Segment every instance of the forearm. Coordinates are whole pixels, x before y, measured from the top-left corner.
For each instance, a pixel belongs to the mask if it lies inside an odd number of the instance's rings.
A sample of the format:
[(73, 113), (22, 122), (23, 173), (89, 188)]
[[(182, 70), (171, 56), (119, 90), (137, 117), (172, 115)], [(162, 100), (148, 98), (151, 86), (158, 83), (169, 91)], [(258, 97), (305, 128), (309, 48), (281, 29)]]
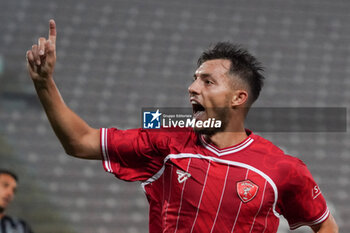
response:
[(78, 116), (69, 108), (65, 104), (53, 79), (54, 68), (56, 61), (56, 25), (54, 20), (50, 20), (49, 36), (48, 40), (42, 37), (39, 38), (38, 43), (33, 45), (31, 50), (28, 50), (26, 54), (27, 62), (27, 66), (31, 79), (33, 80), (36, 91), (54, 131), (64, 148), (67, 154), (77, 157), (88, 159), (101, 159), (99, 135), (99, 130), (91, 128), (87, 123)]
[[(41, 103), (45, 111), (49, 121), (55, 133), (59, 139), (67, 154), (78, 157), (82, 157), (82, 155), (87, 155), (94, 151), (87, 151), (88, 147), (84, 144), (83, 146), (82, 142), (89, 141), (83, 138), (90, 134), (97, 129), (91, 128), (88, 124), (71, 110), (64, 102), (59, 92), (53, 79), (49, 77), (47, 80), (39, 82), (34, 82), (35, 88)], [(95, 148), (92, 145), (91, 148)]]

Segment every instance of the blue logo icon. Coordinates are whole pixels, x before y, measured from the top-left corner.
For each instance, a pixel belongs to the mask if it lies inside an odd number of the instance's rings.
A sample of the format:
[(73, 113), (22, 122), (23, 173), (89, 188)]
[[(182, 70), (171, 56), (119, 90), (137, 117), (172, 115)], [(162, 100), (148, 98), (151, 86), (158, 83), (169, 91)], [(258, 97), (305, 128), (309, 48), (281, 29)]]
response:
[(159, 129), (161, 126), (161, 117), (162, 113), (159, 113), (159, 109), (158, 108), (156, 112), (149, 112), (147, 111), (143, 112), (143, 128), (146, 129)]

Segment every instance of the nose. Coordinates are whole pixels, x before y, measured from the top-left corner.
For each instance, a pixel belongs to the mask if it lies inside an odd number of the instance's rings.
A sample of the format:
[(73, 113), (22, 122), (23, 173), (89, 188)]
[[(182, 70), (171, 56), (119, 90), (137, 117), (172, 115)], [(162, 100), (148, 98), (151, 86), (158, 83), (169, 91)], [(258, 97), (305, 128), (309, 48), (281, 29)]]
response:
[(197, 80), (196, 80), (188, 87), (188, 91), (191, 96), (194, 95), (198, 95), (200, 92), (199, 85)]

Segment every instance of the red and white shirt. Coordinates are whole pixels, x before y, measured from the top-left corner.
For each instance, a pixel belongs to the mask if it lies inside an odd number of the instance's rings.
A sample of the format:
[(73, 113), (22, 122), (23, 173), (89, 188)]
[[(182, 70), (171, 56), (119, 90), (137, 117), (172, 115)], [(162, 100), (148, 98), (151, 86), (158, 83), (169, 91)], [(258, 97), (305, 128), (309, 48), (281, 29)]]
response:
[(251, 232), (268, 233), (277, 232), (280, 216), (283, 215), (288, 220), (291, 230), (304, 225), (313, 225), (325, 221), (330, 214), (324, 198), (306, 166), (301, 160), (287, 155), (280, 149), (267, 140), (247, 130), (249, 136), (242, 142), (237, 145), (223, 149), (219, 149), (206, 141), (204, 137), (194, 132), (192, 128), (174, 129), (142, 129), (120, 130), (113, 128), (107, 129), (101, 128), (101, 149), (103, 157), (103, 166), (106, 171), (114, 174), (117, 178), (128, 181), (141, 181), (150, 205), (149, 222), (149, 229), (151, 233), (166, 232), (191, 233), (235, 232), (244, 233)]

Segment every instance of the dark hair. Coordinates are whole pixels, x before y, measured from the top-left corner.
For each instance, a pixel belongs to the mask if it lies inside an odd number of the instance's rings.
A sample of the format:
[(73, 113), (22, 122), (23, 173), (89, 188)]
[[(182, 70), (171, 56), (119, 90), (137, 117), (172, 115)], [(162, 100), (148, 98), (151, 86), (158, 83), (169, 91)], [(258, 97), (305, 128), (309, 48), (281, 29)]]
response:
[(238, 45), (233, 44), (229, 42), (218, 42), (212, 47), (203, 52), (199, 58), (197, 63), (198, 67), (203, 63), (209, 60), (220, 59), (226, 59), (231, 61), (230, 73), (236, 75), (246, 82), (250, 86), (251, 95), (248, 101), (250, 105), (257, 99), (260, 93), (263, 84), (264, 76), (260, 73), (264, 71), (260, 62), (253, 56), (249, 52)]
[(16, 180), (17, 183), (18, 181), (18, 177), (14, 172), (4, 169), (0, 169), (0, 176), (2, 174), (6, 174), (11, 176), (12, 177)]

